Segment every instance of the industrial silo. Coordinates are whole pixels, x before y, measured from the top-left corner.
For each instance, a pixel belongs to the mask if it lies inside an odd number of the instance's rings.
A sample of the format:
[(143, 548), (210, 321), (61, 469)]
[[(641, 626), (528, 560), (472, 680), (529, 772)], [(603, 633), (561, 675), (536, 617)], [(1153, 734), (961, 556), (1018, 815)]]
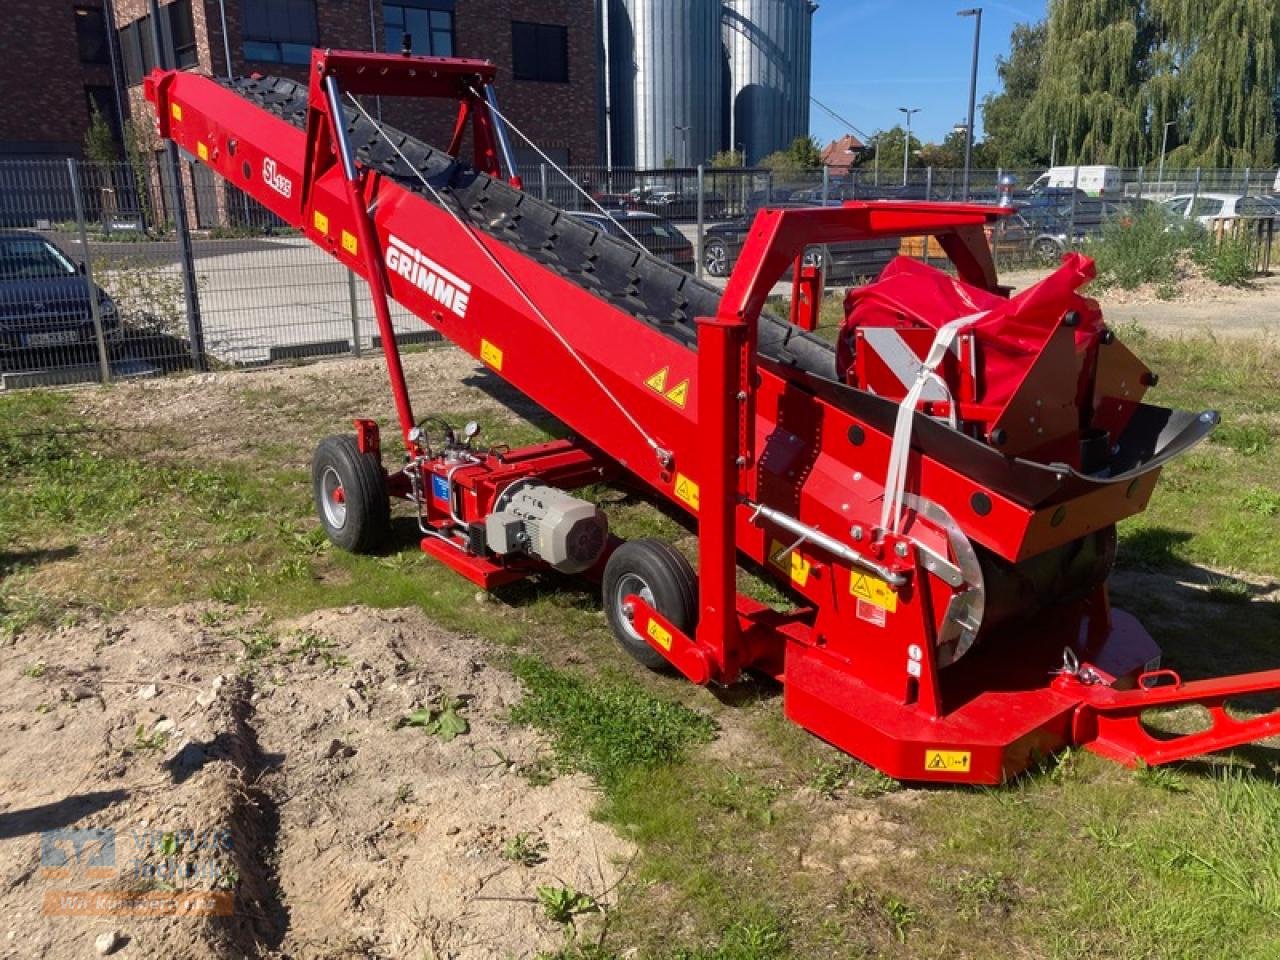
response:
[(721, 0), (601, 0), (599, 22), (607, 61), (606, 132), (610, 140), (610, 159), (615, 166), (649, 168), (696, 165), (709, 159), (720, 147), (722, 136)]
[(729, 147), (745, 151), (748, 164), (754, 164), (773, 151), (785, 148), (797, 137), (808, 135), (812, 30), (812, 16), (818, 5), (810, 0), (723, 0), (723, 39), (728, 61), (729, 88), (725, 135)]

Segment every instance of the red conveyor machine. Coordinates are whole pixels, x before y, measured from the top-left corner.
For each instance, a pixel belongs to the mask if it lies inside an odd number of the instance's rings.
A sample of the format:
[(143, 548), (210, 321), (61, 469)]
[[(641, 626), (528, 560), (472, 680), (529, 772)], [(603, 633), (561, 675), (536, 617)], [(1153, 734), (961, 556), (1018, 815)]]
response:
[[(323, 440), (312, 465), (317, 512), (334, 542), (351, 550), (374, 550), (386, 537), (392, 499), (416, 509), (425, 551), (486, 589), (551, 569), (599, 579), (609, 623), (622, 646), (645, 666), (676, 669), (695, 684), (733, 684), (748, 670), (779, 680), (789, 719), (899, 780), (997, 784), (1069, 744), (1127, 763), (1159, 764), (1277, 735), (1280, 714), (1240, 719), (1226, 711), (1227, 699), (1280, 689), (1280, 671), (1188, 682), (1160, 666), (1160, 650), (1135, 619), (1109, 605), (1107, 583), (1116, 550), (1116, 523), (1145, 509), (1164, 463), (1209, 435), (1218, 414), (1174, 411), (1143, 402), (1156, 377), (1106, 328), (1096, 303), (1077, 292), (1092, 277), (1092, 262), (1074, 253), (1044, 282), (1012, 298), (998, 283), (986, 233), (1003, 211), (978, 205), (857, 201), (827, 208), (759, 210), (723, 293), (519, 189), (488, 62), (315, 50), (308, 84), (258, 77), (225, 84), (185, 72), (155, 71), (145, 83), (163, 134), (368, 281), (407, 453), (398, 469), (383, 465), (377, 424), (357, 419), (354, 435)], [(391, 297), (566, 425), (574, 436), (522, 449), (479, 448), (473, 433), (413, 415), (388, 306)], [(931, 236), (951, 260), (952, 272), (899, 258), (873, 283), (850, 293), (835, 345), (814, 333), (824, 278), (803, 256), (814, 245)], [(653, 539), (620, 541), (582, 489), (601, 482), (623, 482), (679, 512), (697, 534), (697, 570), (670, 545)], [(358, 96), (444, 97), (459, 106), (451, 143), (441, 151), (376, 122)], [(1185, 704), (1207, 706), (1211, 723), (1182, 737), (1154, 733), (1143, 724), (1143, 712)], [(737, 592), (739, 564), (773, 579), (794, 602), (781, 610)], [(793, 294), (788, 317), (765, 309), (771, 288), (790, 272)]]

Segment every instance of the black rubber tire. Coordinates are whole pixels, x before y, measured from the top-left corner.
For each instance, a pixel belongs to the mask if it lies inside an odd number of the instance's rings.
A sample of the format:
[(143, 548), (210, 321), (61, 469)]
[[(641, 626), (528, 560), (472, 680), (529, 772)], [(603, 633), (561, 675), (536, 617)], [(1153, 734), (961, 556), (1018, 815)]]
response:
[(1047, 238), (1043, 238), (1036, 241), (1033, 246), (1033, 250), (1038, 260), (1046, 266), (1055, 266), (1060, 263), (1065, 252), (1064, 248), (1055, 241)]
[[(353, 553), (373, 553), (386, 545), (390, 527), (390, 507), (385, 477), (380, 460), (376, 455), (359, 451), (355, 437), (343, 435), (325, 438), (318, 446), (313, 457), (312, 468), (313, 498), (316, 512), (329, 538), (336, 546)], [(335, 474), (344, 494), (343, 515), (339, 523), (327, 508), (326, 477)]]
[[(708, 275), (719, 278), (727, 277), (732, 269), (732, 257), (727, 245), (724, 241), (717, 239), (707, 241), (703, 254), (704, 266)], [(712, 255), (714, 250), (714, 259)]]
[(640, 637), (623, 611), (622, 597), (634, 592), (637, 579), (651, 591), (653, 607), (687, 635), (692, 635), (697, 619), (697, 577), (689, 561), (669, 544), (657, 539), (639, 539), (626, 542), (611, 555), (604, 570), (602, 593), (607, 622), (622, 648), (639, 663), (652, 670), (666, 672), (672, 670), (669, 661)]

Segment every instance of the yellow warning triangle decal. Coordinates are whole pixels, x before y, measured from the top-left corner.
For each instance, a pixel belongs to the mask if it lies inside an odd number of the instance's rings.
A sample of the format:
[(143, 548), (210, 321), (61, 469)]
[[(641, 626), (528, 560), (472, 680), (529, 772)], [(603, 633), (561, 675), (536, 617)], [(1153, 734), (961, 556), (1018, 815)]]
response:
[(869, 600), (873, 599), (871, 591), (863, 575), (857, 575), (853, 583), (851, 592), (855, 595)]
[(926, 769), (935, 770), (946, 770), (947, 766), (941, 753), (934, 753)]
[(669, 371), (669, 367), (665, 367), (645, 380), (645, 385), (655, 391), (661, 393), (665, 392)]
[(686, 379), (666, 393), (667, 399), (683, 409), (686, 405), (690, 386), (690, 381)]

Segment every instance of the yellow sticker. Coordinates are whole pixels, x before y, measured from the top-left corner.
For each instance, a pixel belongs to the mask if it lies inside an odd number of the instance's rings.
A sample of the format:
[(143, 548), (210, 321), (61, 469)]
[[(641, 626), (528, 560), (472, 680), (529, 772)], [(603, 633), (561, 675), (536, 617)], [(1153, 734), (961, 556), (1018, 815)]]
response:
[(898, 600), (897, 594), (891, 588), (888, 583), (874, 576), (868, 574), (852, 573), (850, 583), (850, 593), (871, 604), (890, 613), (896, 612)]
[(669, 373), (669, 367), (665, 367), (660, 370), (645, 380), (645, 385), (656, 392), (660, 393), (664, 393), (666, 389), (666, 385)]
[(971, 752), (964, 751), (927, 750), (925, 754), (925, 770), (931, 772), (941, 772), (966, 773), (970, 770)]
[(807, 583), (812, 567), (812, 562), (801, 554), (798, 549), (794, 549), (785, 557), (781, 556), (786, 549), (779, 541), (774, 540), (771, 545), (769, 553), (770, 562), (781, 571), (788, 574), (793, 583), (799, 587), (804, 587)]
[(313, 220), (314, 228), (319, 232), (327, 236), (329, 231), (329, 220), (327, 216), (320, 211), (316, 210), (313, 215)]
[(688, 398), (690, 383), (689, 379), (686, 379), (665, 394), (666, 398), (681, 408), (685, 408)]
[(483, 362), (500, 372), (502, 371), (504, 355), (501, 349), (486, 339), (482, 339), (480, 355)]
[(181, 106), (174, 102), (171, 106), (171, 114), (174, 119), (180, 121), (183, 119), (183, 111)]
[(204, 142), (197, 142), (197, 153), (200, 160), (207, 162), (209, 158), (209, 148)]
[(358, 248), (358, 242), (356, 237), (348, 231), (342, 230), (341, 243), (344, 250), (353, 256), (357, 254)]
[(673, 643), (673, 636), (671, 632), (666, 629), (655, 620), (650, 619), (646, 631), (651, 639), (660, 647), (665, 651), (670, 651)]
[(700, 488), (698, 484), (683, 474), (676, 473), (674, 492), (676, 497), (696, 512), (699, 508)]

